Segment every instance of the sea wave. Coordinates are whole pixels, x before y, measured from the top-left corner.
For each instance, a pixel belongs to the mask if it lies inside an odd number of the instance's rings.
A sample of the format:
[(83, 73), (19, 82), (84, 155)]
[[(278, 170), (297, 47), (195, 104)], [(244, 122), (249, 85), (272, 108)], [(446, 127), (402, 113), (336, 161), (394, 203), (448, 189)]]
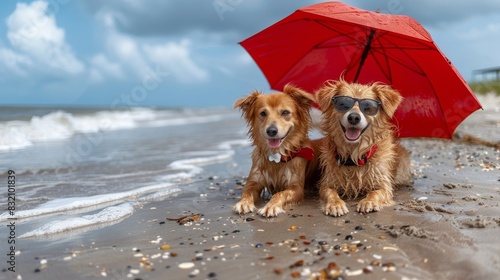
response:
[[(169, 183), (165, 183), (163, 184), (159, 184), (151, 185), (128, 191), (83, 197), (74, 197), (54, 199), (54, 200), (44, 203), (35, 208), (27, 210), (16, 211), (14, 218), (21, 219), (32, 218), (38, 216), (47, 215), (87, 208), (109, 203), (120, 202), (125, 199), (135, 197), (157, 191), (163, 190), (170, 188), (170, 193), (181, 191), (176, 188), (172, 188), (173, 184)], [(13, 217), (8, 214), (10, 213), (0, 214), (0, 222), (4, 222)]]
[(153, 127), (158, 127), (210, 122), (218, 121), (224, 118), (224, 114), (220, 114), (215, 111), (171, 110), (160, 110), (148, 108), (132, 108), (128, 110), (105, 110), (87, 114), (75, 113), (75, 114), (62, 110), (57, 110), (41, 116), (34, 116), (29, 120), (9, 120), (0, 122), (0, 151), (6, 151), (24, 148), (31, 146), (36, 142), (62, 140), (69, 138), (78, 133), (94, 133), (102, 131), (106, 131), (135, 128), (140, 126)]
[(134, 208), (131, 203), (124, 203), (119, 205), (108, 207), (95, 214), (78, 217), (70, 218), (63, 220), (57, 220), (46, 224), (34, 230), (25, 233), (19, 236), (19, 238), (25, 238), (38, 237), (59, 234), (77, 229), (84, 230), (93, 229), (94, 226), (101, 226), (104, 224), (108, 225), (114, 222), (119, 221), (133, 214)]

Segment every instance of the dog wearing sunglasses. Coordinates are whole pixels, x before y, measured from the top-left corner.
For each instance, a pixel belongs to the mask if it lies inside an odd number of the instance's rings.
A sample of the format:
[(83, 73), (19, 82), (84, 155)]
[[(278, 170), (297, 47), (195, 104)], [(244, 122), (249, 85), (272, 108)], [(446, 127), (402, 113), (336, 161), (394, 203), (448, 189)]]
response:
[(311, 126), (310, 108), (315, 96), (287, 84), (282, 92), (267, 94), (256, 92), (237, 100), (233, 108), (239, 108), (249, 127), (248, 133), (254, 147), (252, 154), (252, 164), (249, 175), (240, 200), (233, 208), (235, 213), (243, 214), (257, 210), (256, 205), (260, 200), (262, 192), (265, 188), (273, 195), (266, 205), (258, 210), (259, 214), (265, 217), (274, 217), (283, 212), (286, 205), (298, 203), (304, 198), (305, 186), (315, 187), (319, 178), (319, 171), (317, 161), (318, 144), (314, 147), (308, 137), (308, 133)]
[(394, 129), (391, 119), (402, 99), (401, 95), (389, 86), (379, 84), (365, 85), (341, 81), (327, 81), (318, 91), (315, 96), (322, 111), (322, 117), (318, 128), (326, 135), (321, 141), (319, 158), (322, 174), (319, 184), (322, 210), (326, 215), (341, 216), (349, 212), (348, 208), (342, 199), (353, 199), (362, 198), (357, 205), (357, 212), (366, 213), (380, 210), (383, 206), (391, 204), (393, 200), (393, 191), (397, 185), (412, 185), (412, 179), (410, 165), (410, 157), (408, 151), (395, 140)]

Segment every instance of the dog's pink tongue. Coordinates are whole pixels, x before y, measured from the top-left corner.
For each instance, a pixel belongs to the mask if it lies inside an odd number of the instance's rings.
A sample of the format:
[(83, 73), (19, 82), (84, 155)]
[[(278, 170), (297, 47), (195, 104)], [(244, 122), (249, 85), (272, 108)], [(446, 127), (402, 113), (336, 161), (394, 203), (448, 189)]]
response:
[(352, 141), (356, 140), (360, 137), (361, 133), (362, 130), (361, 130), (354, 128), (349, 128), (345, 130), (345, 135), (347, 139)]
[(281, 140), (279, 139), (268, 139), (267, 142), (269, 147), (272, 148), (278, 148), (280, 146), (281, 142)]

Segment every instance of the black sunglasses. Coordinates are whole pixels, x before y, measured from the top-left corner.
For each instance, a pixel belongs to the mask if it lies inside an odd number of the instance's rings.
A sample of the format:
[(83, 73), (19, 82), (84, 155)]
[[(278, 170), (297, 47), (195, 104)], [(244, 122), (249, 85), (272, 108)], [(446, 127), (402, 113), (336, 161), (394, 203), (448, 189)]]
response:
[(341, 112), (346, 112), (350, 110), (358, 101), (359, 107), (363, 114), (370, 116), (373, 116), (377, 114), (379, 108), (382, 104), (380, 101), (371, 99), (359, 99), (346, 96), (337, 96), (332, 98), (332, 103), (336, 111)]

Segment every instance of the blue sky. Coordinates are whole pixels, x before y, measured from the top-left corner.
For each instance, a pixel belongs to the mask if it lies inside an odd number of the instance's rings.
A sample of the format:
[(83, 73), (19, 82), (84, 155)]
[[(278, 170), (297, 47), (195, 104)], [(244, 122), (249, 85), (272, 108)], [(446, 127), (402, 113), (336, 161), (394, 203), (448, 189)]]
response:
[[(270, 92), (268, 84), (256, 65), (238, 43), (291, 13), (298, 8), (322, 1), (288, 0), (180, 0), (151, 1), (129, 0), (115, 1), (42, 0), (38, 1), (3, 1), (0, 10), (0, 105), (45, 106), (89, 106), (112, 107), (145, 106), (168, 107), (230, 107), (236, 99), (256, 89)], [(473, 69), (500, 66), (500, 0), (471, 1), (431, 0), (350, 0), (343, 2), (357, 7), (389, 13), (410, 15), (423, 24), (440, 48), (450, 59), (467, 80), (471, 80)]]

